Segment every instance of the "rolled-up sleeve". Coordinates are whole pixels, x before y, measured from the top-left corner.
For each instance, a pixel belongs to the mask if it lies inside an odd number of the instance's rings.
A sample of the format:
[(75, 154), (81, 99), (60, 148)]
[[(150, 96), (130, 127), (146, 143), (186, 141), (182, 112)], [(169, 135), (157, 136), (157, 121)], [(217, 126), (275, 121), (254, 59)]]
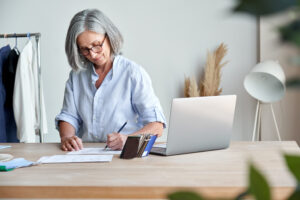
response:
[(56, 129), (59, 130), (59, 121), (64, 121), (69, 123), (75, 128), (76, 132), (77, 133), (82, 123), (82, 121), (78, 113), (75, 102), (73, 91), (73, 87), (72, 72), (70, 72), (70, 75), (68, 80), (66, 84), (64, 96), (64, 100), (63, 107), (60, 113), (56, 116), (55, 121)]
[(165, 129), (166, 127), (166, 122), (164, 114), (158, 98), (156, 96), (152, 87), (152, 83), (150, 78), (146, 71), (141, 67), (137, 67), (133, 74), (132, 78), (133, 82), (132, 97), (132, 104), (135, 111), (137, 112), (138, 116), (138, 123), (145, 125), (151, 122), (159, 122), (163, 123)]

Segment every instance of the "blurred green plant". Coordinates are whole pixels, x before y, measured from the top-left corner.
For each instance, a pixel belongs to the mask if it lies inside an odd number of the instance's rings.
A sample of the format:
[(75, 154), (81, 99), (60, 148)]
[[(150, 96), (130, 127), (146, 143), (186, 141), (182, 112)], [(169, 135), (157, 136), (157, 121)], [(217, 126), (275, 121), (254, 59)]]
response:
[[(232, 199), (237, 200), (241, 200), (247, 198), (247, 199), (251, 196), (257, 200), (270, 200), (272, 199), (270, 186), (263, 174), (252, 164), (250, 162), (249, 169), (248, 186), (247, 190), (239, 195)], [(284, 156), (286, 165), (290, 171), (297, 181), (297, 185), (292, 194), (288, 198), (287, 200), (300, 200), (300, 155), (293, 155), (285, 154)], [(202, 196), (201, 195), (191, 191), (179, 191), (168, 195), (168, 199), (173, 200), (202, 200), (209, 199)], [(217, 198), (220, 199), (222, 198)]]
[(239, 12), (244, 12), (257, 16), (264, 16), (269, 15), (287, 10), (288, 9), (299, 6), (299, 0), (237, 0), (238, 2), (235, 8), (234, 7), (234, 11)]
[[(289, 10), (289, 11), (293, 13), (295, 17), (292, 21), (285, 25), (281, 26), (278, 30), (282, 41), (290, 43), (294, 45), (300, 49), (300, 0), (239, 0), (234, 10), (236, 12), (242, 12), (247, 13), (251, 15), (259, 17), (262, 16), (268, 16)], [(300, 88), (300, 77), (295, 77), (287, 80), (286, 85), (291, 88)], [(297, 59), (293, 59), (297, 64), (300, 68), (300, 59), (298, 55)]]

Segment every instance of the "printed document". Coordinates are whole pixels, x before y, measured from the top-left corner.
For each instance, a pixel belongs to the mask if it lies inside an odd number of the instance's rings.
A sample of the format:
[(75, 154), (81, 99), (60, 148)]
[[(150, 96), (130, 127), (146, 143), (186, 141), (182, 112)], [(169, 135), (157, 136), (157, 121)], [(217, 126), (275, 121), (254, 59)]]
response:
[(37, 162), (38, 163), (71, 163), (90, 162), (108, 162), (112, 161), (113, 155), (55, 155), (51, 156), (44, 156), (40, 158)]
[(104, 149), (106, 148), (82, 148), (84, 149), (77, 151), (73, 151), (66, 154), (71, 155), (81, 155), (79, 154), (85, 155), (83, 154), (88, 155), (97, 155), (95, 154), (104, 155), (116, 155), (114, 154), (118, 155), (121, 154), (121, 151), (119, 151), (111, 150), (110, 148)]

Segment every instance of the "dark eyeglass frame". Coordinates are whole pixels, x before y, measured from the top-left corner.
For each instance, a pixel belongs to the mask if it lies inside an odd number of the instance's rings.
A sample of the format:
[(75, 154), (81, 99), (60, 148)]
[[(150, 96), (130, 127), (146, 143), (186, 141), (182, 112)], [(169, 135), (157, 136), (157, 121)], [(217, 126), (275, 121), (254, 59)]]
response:
[(91, 51), (95, 53), (98, 53), (103, 51), (103, 46), (107, 36), (107, 35), (106, 33), (103, 40), (100, 44), (96, 45), (95, 45), (90, 48), (79, 48), (80, 55), (81, 53), (84, 56), (86, 56), (90, 54), (90, 50)]

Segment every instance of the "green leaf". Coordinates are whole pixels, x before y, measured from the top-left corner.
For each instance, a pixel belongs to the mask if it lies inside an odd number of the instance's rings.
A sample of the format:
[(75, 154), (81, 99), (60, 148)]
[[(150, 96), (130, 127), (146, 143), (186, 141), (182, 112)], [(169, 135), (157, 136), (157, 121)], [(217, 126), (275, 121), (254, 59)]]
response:
[(173, 200), (203, 200), (203, 198), (201, 196), (194, 192), (182, 191), (178, 191), (180, 192), (176, 192), (168, 195), (168, 199)]
[(250, 173), (249, 182), (250, 180), (249, 187), (249, 192), (254, 196), (256, 200), (270, 200), (271, 198), (270, 188), (268, 183), (267, 181), (261, 173), (251, 164), (250, 167)]
[(298, 155), (291, 155), (285, 154), (284, 157), (287, 165), (292, 174), (294, 175), (298, 183), (299, 181), (300, 183), (300, 156)]
[(245, 12), (253, 15), (257, 15), (259, 16), (263, 15), (267, 15), (283, 11), (287, 9), (297, 5), (298, 0), (239, 0), (238, 4), (237, 5), (234, 9), (234, 11), (239, 12)]
[(292, 194), (288, 199), (289, 200), (299, 200), (300, 198), (300, 183), (298, 182), (297, 188), (295, 190)]
[(286, 85), (287, 87), (294, 88), (300, 88), (300, 77), (298, 78), (294, 78), (287, 80)]
[(294, 176), (297, 181), (297, 186), (295, 190), (292, 194), (288, 199), (289, 200), (299, 200), (300, 198), (300, 164), (300, 156), (298, 155), (293, 155), (285, 154), (284, 157), (287, 165), (289, 169)]

